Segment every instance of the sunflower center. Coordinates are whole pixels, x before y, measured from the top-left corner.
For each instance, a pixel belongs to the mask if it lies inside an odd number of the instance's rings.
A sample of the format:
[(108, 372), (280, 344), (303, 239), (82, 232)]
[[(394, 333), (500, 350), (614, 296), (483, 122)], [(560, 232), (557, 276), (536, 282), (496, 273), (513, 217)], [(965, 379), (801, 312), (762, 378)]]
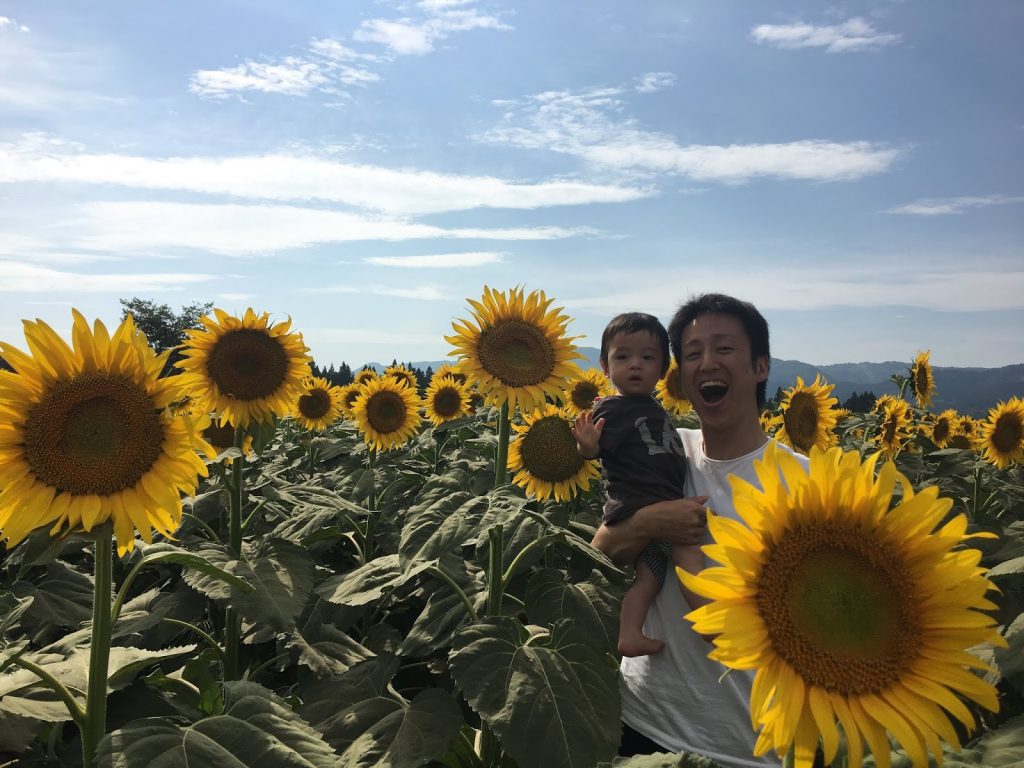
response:
[(208, 376), (215, 382), (222, 393), (240, 400), (254, 400), (272, 395), (285, 380), (288, 370), (288, 357), (284, 348), (275, 338), (259, 330), (244, 328), (230, 331), (219, 339), (209, 354), (207, 365)]
[(886, 444), (891, 445), (895, 443), (898, 424), (898, 418), (895, 413), (888, 414), (883, 423), (883, 439)]
[(555, 351), (551, 343), (541, 329), (528, 322), (510, 319), (502, 321), (483, 330), (480, 336), (478, 347), (480, 362), (485, 371), (508, 387), (524, 387), (542, 383), (551, 375), (555, 366)]
[(799, 449), (806, 452), (816, 443), (819, 420), (819, 409), (814, 395), (807, 392), (801, 391), (794, 393), (783, 417), (786, 432), (792, 442)]
[(322, 418), (329, 412), (331, 405), (331, 399), (328, 393), (321, 389), (315, 389), (299, 397), (298, 404), (299, 411), (306, 419), (315, 419)]
[(930, 390), (928, 379), (927, 370), (924, 365), (921, 365), (916, 368), (914, 379), (914, 385), (916, 393), (922, 396), (924, 396), (928, 394)]
[(443, 418), (451, 418), (455, 416), (460, 412), (462, 405), (462, 397), (458, 391), (452, 388), (444, 388), (437, 391), (433, 399), (433, 408), (437, 415)]
[(666, 389), (673, 398), (685, 401), (686, 397), (683, 392), (681, 382), (681, 375), (677, 370), (674, 374), (666, 378)]
[(827, 520), (790, 529), (769, 554), (758, 584), (758, 606), (774, 648), (806, 682), (834, 693), (853, 695), (879, 692), (898, 680), (920, 651), (920, 625), (910, 574), (898, 552), (859, 528), (847, 528)]
[(588, 381), (580, 381), (574, 387), (571, 394), (571, 400), (574, 406), (581, 410), (589, 410), (593, 405), (594, 401), (599, 393), (597, 386)]
[(361, 393), (357, 389), (353, 389), (345, 394), (345, 407), (350, 410)]
[(992, 445), (999, 451), (1003, 453), (1011, 453), (1017, 450), (1024, 436), (1024, 428), (1019, 417), (1013, 413), (1004, 413), (997, 420), (991, 436)]
[(576, 475), (584, 466), (584, 459), (579, 455), (568, 422), (559, 416), (547, 416), (535, 421), (521, 438), (520, 451), (522, 463), (527, 472), (540, 480), (548, 482), (559, 482), (567, 480)]
[(366, 417), (370, 425), (376, 432), (385, 434), (397, 431), (406, 423), (406, 404), (399, 394), (387, 390), (376, 393), (372, 396), (366, 406)]
[(159, 411), (147, 393), (125, 377), (91, 373), (55, 383), (42, 400), (29, 409), (25, 424), (25, 456), (35, 476), (49, 487), (75, 495), (108, 496), (134, 486), (160, 457), (165, 437)]
[(933, 429), (933, 440), (935, 443), (940, 445), (949, 439), (950, 435), (950, 424), (948, 419), (940, 418), (936, 423)]

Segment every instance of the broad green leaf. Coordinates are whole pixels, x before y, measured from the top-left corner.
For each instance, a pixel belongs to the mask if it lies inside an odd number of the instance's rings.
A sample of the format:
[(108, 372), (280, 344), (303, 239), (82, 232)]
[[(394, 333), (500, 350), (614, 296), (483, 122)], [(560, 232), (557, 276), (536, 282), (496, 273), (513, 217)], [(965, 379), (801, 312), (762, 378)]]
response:
[(598, 585), (604, 579), (595, 571), (591, 581), (577, 584), (566, 583), (565, 572), (555, 569), (543, 569), (533, 573), (526, 591), (526, 613), (531, 623), (543, 626), (550, 626), (563, 619), (569, 619), (574, 638), (593, 645), (600, 650), (614, 652), (618, 633), (618, 602), (613, 595)]
[(658, 753), (650, 755), (642, 755), (625, 758), (617, 758), (610, 763), (602, 763), (598, 768), (604, 768), (608, 765), (612, 768), (720, 768), (719, 764), (710, 758), (690, 753), (679, 753), (673, 754)]
[(253, 587), (242, 579), (226, 570), (213, 560), (205, 556), (200, 552), (191, 552), (166, 543), (158, 543), (144, 547), (143, 553), (143, 569), (146, 565), (160, 563), (170, 563), (180, 565), (203, 574), (215, 580), (220, 581), (244, 593), (253, 592)]
[[(404, 656), (424, 656), (436, 650), (450, 645), (454, 632), (460, 625), (469, 621), (471, 617), (461, 598), (445, 583), (438, 580), (423, 609), (411, 628), (407, 633), (399, 649), (400, 654)], [(486, 594), (481, 583), (475, 579), (459, 584), (479, 614), (486, 604)]]
[(33, 602), (22, 616), (22, 626), (44, 630), (52, 628), (73, 628), (90, 619), (92, 613), (93, 587), (91, 578), (71, 568), (61, 561), (46, 564), (45, 573), (37, 583), (27, 580), (18, 581), (10, 588), (17, 597), (33, 597)]
[(334, 768), (337, 764), (337, 756), (312, 727), (290, 709), (285, 702), (269, 691), (251, 682), (233, 682), (225, 685), (228, 704), (224, 714), (205, 719), (186, 727), (173, 724), (163, 719), (147, 719), (136, 721), (104, 737), (98, 748), (98, 764), (106, 768), (186, 768), (197, 766), (216, 766), (220, 768)]
[[(438, 689), (428, 689), (417, 695), (410, 704), (392, 707), (380, 700), (373, 700), (368, 707), (362, 701), (355, 709), (368, 709), (371, 718), (361, 717), (362, 712), (354, 712), (352, 720), (344, 724), (346, 732), (356, 734), (342, 755), (337, 768), (417, 768), (445, 754), (463, 724), (463, 717), (458, 705), (449, 693)], [(326, 738), (334, 744), (337, 737), (325, 733)]]
[(1019, 556), (999, 563), (988, 570), (987, 577), (1005, 585), (1008, 581), (1024, 580), (1024, 556)]
[(345, 633), (329, 624), (322, 624), (312, 630), (314, 636), (308, 637), (298, 631), (293, 632), (286, 646), (298, 650), (299, 663), (309, 668), (317, 678), (333, 678), (341, 676), (355, 665), (367, 659), (372, 658), (374, 654), (361, 644)]
[(474, 496), (464, 491), (442, 493), (429, 493), (419, 499), (418, 504), (408, 512), (401, 533), (399, 550), (400, 566), (406, 570), (414, 563), (435, 559), (462, 546), (475, 529), (475, 524), (488, 506), (487, 497)]
[(0, 754), (7, 753), (21, 753), (26, 749), (43, 727), (43, 723), (38, 720), (0, 711)]
[(328, 578), (316, 588), (316, 594), (330, 602), (350, 606), (366, 605), (381, 599), (385, 592), (400, 586), (414, 576), (431, 566), (431, 562), (421, 562), (409, 572), (403, 573), (399, 566), (399, 555), (393, 554), (380, 557), (348, 573)]
[(10, 592), (0, 592), (0, 640), (6, 637), (18, 624), (20, 617), (28, 610), (35, 598), (31, 596), (19, 598)]
[(602, 760), (611, 760), (618, 748), (620, 728), (617, 670), (612, 657), (568, 638), (562, 624), (556, 626), (547, 645), (531, 644), (524, 627), (509, 617), (493, 617), (462, 628), (456, 633), (450, 658), (451, 672), (470, 706), (492, 727), (507, 752), (521, 765), (537, 768), (590, 768)]
[(332, 679), (327, 679), (305, 686), (300, 714), (320, 732), (325, 734), (335, 727), (335, 722), (341, 713), (359, 702), (382, 697), (400, 666), (400, 660), (395, 657), (374, 657), (356, 664), (344, 673)]
[(983, 751), (982, 764), (986, 766), (1003, 766), (1007, 768), (1021, 768), (1024, 764), (1024, 715), (1019, 715), (1001, 724), (994, 730), (983, 737), (979, 746)]
[(290, 632), (308, 600), (313, 587), (315, 566), (307, 551), (292, 542), (281, 539), (265, 540), (257, 555), (249, 562), (232, 563), (231, 570), (255, 588), (247, 594), (232, 593), (231, 604), (244, 619), (245, 643), (265, 642), (280, 633)]
[[(186, 566), (182, 575), (185, 582), (191, 587), (213, 600), (220, 601), (231, 599), (232, 593), (230, 585), (203, 570), (191, 568)], [(198, 545), (191, 551), (205, 562), (222, 571), (229, 572), (229, 567), (237, 560), (226, 546), (211, 542), (205, 542)]]

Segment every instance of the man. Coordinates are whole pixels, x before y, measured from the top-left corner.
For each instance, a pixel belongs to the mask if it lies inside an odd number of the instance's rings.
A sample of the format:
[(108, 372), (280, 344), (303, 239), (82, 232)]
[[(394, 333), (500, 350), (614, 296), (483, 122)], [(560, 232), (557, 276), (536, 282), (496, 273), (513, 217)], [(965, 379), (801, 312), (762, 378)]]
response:
[[(689, 300), (677, 311), (668, 328), (673, 354), (679, 364), (682, 388), (700, 418), (701, 430), (679, 430), (688, 463), (686, 498), (654, 504), (641, 509), (622, 523), (600, 526), (592, 544), (619, 563), (632, 562), (650, 539), (662, 539), (678, 545), (707, 540), (702, 521), (704, 503), (718, 515), (737, 519), (728, 478), (734, 474), (756, 484), (753, 462), (761, 458), (769, 440), (760, 426), (759, 414), (764, 405), (770, 361), (768, 323), (753, 305), (722, 294), (705, 294)], [(706, 657), (710, 647), (682, 617), (690, 610), (678, 589), (662, 589), (648, 612), (644, 634), (665, 641), (665, 649), (656, 655), (622, 659), (621, 672), (623, 739), (620, 755), (686, 751), (706, 755), (723, 765), (757, 768), (779, 764), (775, 757), (753, 758), (754, 735), (750, 726), (749, 703), (752, 674), (728, 670)]]

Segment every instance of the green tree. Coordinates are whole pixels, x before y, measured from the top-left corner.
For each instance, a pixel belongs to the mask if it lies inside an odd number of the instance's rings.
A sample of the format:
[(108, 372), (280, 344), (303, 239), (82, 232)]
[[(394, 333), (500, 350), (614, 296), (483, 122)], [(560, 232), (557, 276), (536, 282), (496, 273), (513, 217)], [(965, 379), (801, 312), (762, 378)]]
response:
[(133, 297), (129, 300), (121, 299), (122, 311), (122, 321), (129, 313), (133, 316), (136, 326), (145, 334), (150, 345), (159, 353), (184, 343), (187, 329), (201, 328), (199, 320), (204, 315), (208, 314), (214, 306), (212, 302), (196, 302), (183, 306), (180, 313), (175, 313), (169, 305)]

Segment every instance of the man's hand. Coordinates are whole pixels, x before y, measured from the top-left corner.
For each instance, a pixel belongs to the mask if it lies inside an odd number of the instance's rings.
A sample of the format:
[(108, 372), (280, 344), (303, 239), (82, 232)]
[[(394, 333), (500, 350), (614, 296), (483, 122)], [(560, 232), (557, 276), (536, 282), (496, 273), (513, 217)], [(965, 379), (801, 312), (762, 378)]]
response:
[(599, 441), (606, 419), (601, 418), (594, 422), (592, 412), (588, 410), (579, 414), (571, 431), (577, 442), (578, 453), (586, 459), (595, 459), (599, 453)]
[(673, 545), (692, 545), (704, 543), (707, 530), (707, 496), (698, 496), (658, 502), (643, 507), (627, 519), (610, 526), (602, 524), (598, 529), (591, 545), (605, 553), (616, 563), (626, 564), (634, 561), (649, 541), (656, 539), (663, 540)]

